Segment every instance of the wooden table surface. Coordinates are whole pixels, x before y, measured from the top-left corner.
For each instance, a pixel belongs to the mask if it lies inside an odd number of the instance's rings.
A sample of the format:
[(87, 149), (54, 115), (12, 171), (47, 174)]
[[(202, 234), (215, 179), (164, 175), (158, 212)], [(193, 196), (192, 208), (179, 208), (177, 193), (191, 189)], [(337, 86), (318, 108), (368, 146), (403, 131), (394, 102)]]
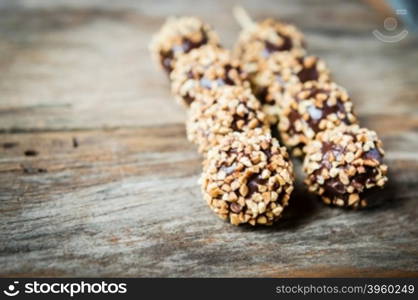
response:
[(418, 43), (411, 33), (401, 42), (390, 44), (381, 42), (372, 35), (372, 30), (382, 28), (382, 17), (360, 1), (247, 1), (241, 2), (255, 18), (276, 17), (295, 23), (306, 35), (310, 51), (326, 60), (333, 71), (336, 81), (347, 88), (356, 104), (363, 125), (376, 130), (384, 141), (391, 181), (381, 196), (382, 204), (372, 209), (353, 211), (325, 207), (315, 198), (307, 194), (299, 176), (297, 189), (283, 220), (273, 227), (265, 228), (233, 227), (217, 218), (202, 199), (197, 181), (200, 171), (201, 158), (185, 138), (184, 111), (173, 100), (165, 77), (151, 62), (147, 47), (151, 37), (168, 15), (196, 15), (215, 25), (226, 46), (231, 47), (239, 30), (230, 13), (235, 1), (69, 1), (0, 1), (0, 275), (5, 276), (361, 276), (418, 276)]

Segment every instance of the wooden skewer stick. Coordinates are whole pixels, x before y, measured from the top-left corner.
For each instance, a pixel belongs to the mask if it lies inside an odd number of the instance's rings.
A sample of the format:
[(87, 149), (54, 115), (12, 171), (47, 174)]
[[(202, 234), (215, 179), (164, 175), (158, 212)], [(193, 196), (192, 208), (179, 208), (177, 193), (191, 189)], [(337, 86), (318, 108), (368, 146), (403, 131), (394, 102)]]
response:
[(254, 28), (256, 24), (252, 19), (246, 10), (241, 6), (235, 6), (233, 9), (233, 13), (234, 17), (239, 24), (243, 29), (251, 29), (253, 26)]

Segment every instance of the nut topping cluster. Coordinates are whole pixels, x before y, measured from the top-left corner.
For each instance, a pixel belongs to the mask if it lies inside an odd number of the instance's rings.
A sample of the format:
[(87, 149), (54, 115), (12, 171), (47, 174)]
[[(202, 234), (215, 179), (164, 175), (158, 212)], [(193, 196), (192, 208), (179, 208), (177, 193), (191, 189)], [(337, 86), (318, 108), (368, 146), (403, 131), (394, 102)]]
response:
[(244, 71), (250, 74), (258, 72), (260, 67), (262, 67), (266, 65), (267, 60), (272, 54), (280, 52), (288, 52), (299, 56), (305, 54), (304, 45), (304, 40), (303, 35), (295, 26), (271, 19), (267, 19), (258, 23), (257, 23), (250, 27), (243, 29), (240, 34), (234, 51), (235, 55), (241, 60)]
[(149, 47), (154, 59), (168, 74), (173, 70), (175, 61), (184, 54), (187, 53), (193, 49), (198, 48), (204, 45), (219, 45), (219, 39), (217, 34), (213, 31), (209, 25), (194, 17), (184, 17), (180, 18), (169, 18), (162, 27), (158, 34), (155, 35)]
[(246, 76), (241, 70), (239, 62), (232, 59), (229, 51), (212, 45), (207, 45), (193, 50), (189, 53), (180, 57), (176, 63), (173, 71), (170, 76), (172, 83), (172, 93), (177, 97), (178, 101), (188, 107), (195, 99), (199, 95), (226, 85), (244, 85), (248, 86), (248, 82), (246, 82)]
[(317, 133), (329, 129), (331, 129), (341, 124), (353, 124), (357, 123), (357, 119), (353, 112), (353, 105), (346, 91), (334, 83), (322, 83), (315, 81), (310, 81), (302, 85), (301, 89), (297, 88), (298, 91), (290, 93), (283, 98), (280, 104), (280, 111), (279, 130), (283, 143), (291, 149), (294, 156), (302, 156), (304, 146), (314, 139)]
[(235, 226), (243, 223), (269, 225), (281, 217), (283, 209), (287, 206), (293, 187), (294, 176), (292, 169), (292, 164), (289, 160), (285, 148), (279, 146), (278, 141), (258, 128), (258, 132), (242, 133), (234, 132), (225, 137), (219, 145), (208, 152), (201, 180), (204, 197), (214, 212), (223, 219), (229, 220)]
[(199, 146), (199, 152), (205, 153), (214, 146), (218, 145), (223, 138), (228, 134), (234, 132), (241, 132), (253, 130), (261, 127), (264, 131), (269, 132), (265, 115), (261, 110), (261, 106), (258, 100), (255, 98), (250, 89), (240, 86), (226, 86), (221, 88), (215, 89), (210, 93), (203, 93), (192, 103), (188, 112), (188, 116), (186, 126), (188, 139)]
[(308, 144), (306, 148), (306, 154), (303, 166), (304, 171), (307, 175), (306, 183), (309, 187), (309, 190), (321, 196), (324, 203), (333, 205), (350, 207), (367, 206), (371, 193), (379, 188), (383, 187), (387, 181), (387, 167), (382, 161), (384, 153), (381, 142), (374, 131), (354, 125), (348, 126), (342, 125), (331, 130), (327, 130), (319, 133), (314, 141)]

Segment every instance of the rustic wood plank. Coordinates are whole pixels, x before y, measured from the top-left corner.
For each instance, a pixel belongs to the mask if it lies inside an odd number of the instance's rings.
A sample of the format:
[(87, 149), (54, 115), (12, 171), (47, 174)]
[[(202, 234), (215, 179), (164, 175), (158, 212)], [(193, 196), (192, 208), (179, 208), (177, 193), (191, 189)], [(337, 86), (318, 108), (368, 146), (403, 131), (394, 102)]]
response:
[[(416, 273), (418, 232), (416, 225), (418, 210), (414, 197), (418, 191), (418, 159), (396, 149), (399, 142), (408, 147), (416, 147), (416, 140), (385, 127), (386, 118), (369, 119), (370, 124), (383, 130), (391, 173), (391, 184), (382, 196), (386, 201), (376, 208), (358, 212), (347, 211), (325, 207), (307, 194), (300, 185), (283, 222), (268, 229), (236, 228), (219, 220), (210, 211), (201, 198), (197, 181), (200, 170), (200, 158), (186, 141), (183, 126), (95, 131), (3, 134), (0, 139), (9, 146), (1, 150), (0, 172), (1, 230), (0, 262), (3, 274), (28, 275), (92, 276), (96, 275), (123, 276), (294, 276), (346, 275), (355, 276), (397, 276)], [(37, 156), (24, 156), (27, 150), (37, 151)], [(410, 120), (412, 130), (417, 125), (418, 119)], [(403, 131), (416, 136), (412, 131)], [(74, 148), (74, 137), (78, 144)]]
[(150, 62), (147, 45), (152, 35), (169, 14), (200, 16), (216, 26), (226, 46), (231, 46), (239, 29), (230, 14), (233, 3), (218, 1), (185, 1), (167, 2), (122, 0), (114, 2), (44, 0), (0, 2), (0, 276), (314, 276), (418, 276), (418, 208), (416, 204), (418, 192), (418, 67), (417, 39), (411, 36), (397, 44), (385, 44), (373, 38), (371, 31), (381, 25), (381, 18), (361, 2), (333, 1), (265, 1), (260, 5), (254, 1), (242, 1), (255, 18), (275, 16), (296, 23), (306, 34), (311, 51), (325, 59), (333, 71), (336, 80), (351, 92), (363, 125), (376, 130), (384, 140), (390, 172), (390, 184), (380, 196), (380, 202), (376, 207), (362, 211), (348, 211), (325, 207), (307, 192), (301, 183), (300, 164), (296, 163), (298, 186), (283, 220), (271, 228), (232, 227), (217, 218), (202, 200), (197, 182), (200, 171), (201, 158), (185, 138), (183, 110), (173, 102), (166, 79)]
[[(0, 67), (4, 70), (0, 74), (0, 130), (66, 129), (149, 126), (182, 122), (185, 114), (172, 100), (166, 80), (151, 62), (147, 47), (153, 33), (157, 31), (168, 14), (195, 14), (216, 25), (225, 45), (231, 46), (239, 29), (231, 17), (232, 3), (226, 5), (203, 3), (189, 6), (187, 1), (177, 5), (160, 6), (150, 1), (143, 2), (127, 1), (114, 5), (97, 5), (65, 2), (58, 4), (53, 1), (49, 1), (26, 8), (18, 6), (0, 10)], [(390, 112), (408, 113), (418, 111), (417, 97), (418, 69), (409, 67), (418, 57), (416, 39), (408, 39), (396, 44), (385, 44), (376, 39), (370, 32), (379, 26), (377, 15), (359, 3), (343, 3), (324, 5), (288, 2), (282, 1), (279, 7), (273, 0), (261, 6), (249, 1), (244, 4), (257, 18), (276, 15), (299, 26), (305, 31), (311, 52), (319, 55), (327, 61), (334, 73), (336, 81), (348, 88), (363, 115), (386, 113), (385, 108), (390, 107)], [(154, 117), (161, 114), (161, 118)]]

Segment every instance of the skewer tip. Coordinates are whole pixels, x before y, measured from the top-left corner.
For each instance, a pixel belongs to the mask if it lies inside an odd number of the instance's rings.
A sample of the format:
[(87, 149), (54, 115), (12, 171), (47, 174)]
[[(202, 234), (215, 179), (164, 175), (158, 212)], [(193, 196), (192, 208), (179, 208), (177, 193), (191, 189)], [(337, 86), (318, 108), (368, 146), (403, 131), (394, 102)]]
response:
[(233, 13), (234, 17), (239, 24), (243, 29), (248, 29), (255, 26), (255, 23), (251, 18), (247, 11), (241, 6), (238, 5), (233, 8)]

